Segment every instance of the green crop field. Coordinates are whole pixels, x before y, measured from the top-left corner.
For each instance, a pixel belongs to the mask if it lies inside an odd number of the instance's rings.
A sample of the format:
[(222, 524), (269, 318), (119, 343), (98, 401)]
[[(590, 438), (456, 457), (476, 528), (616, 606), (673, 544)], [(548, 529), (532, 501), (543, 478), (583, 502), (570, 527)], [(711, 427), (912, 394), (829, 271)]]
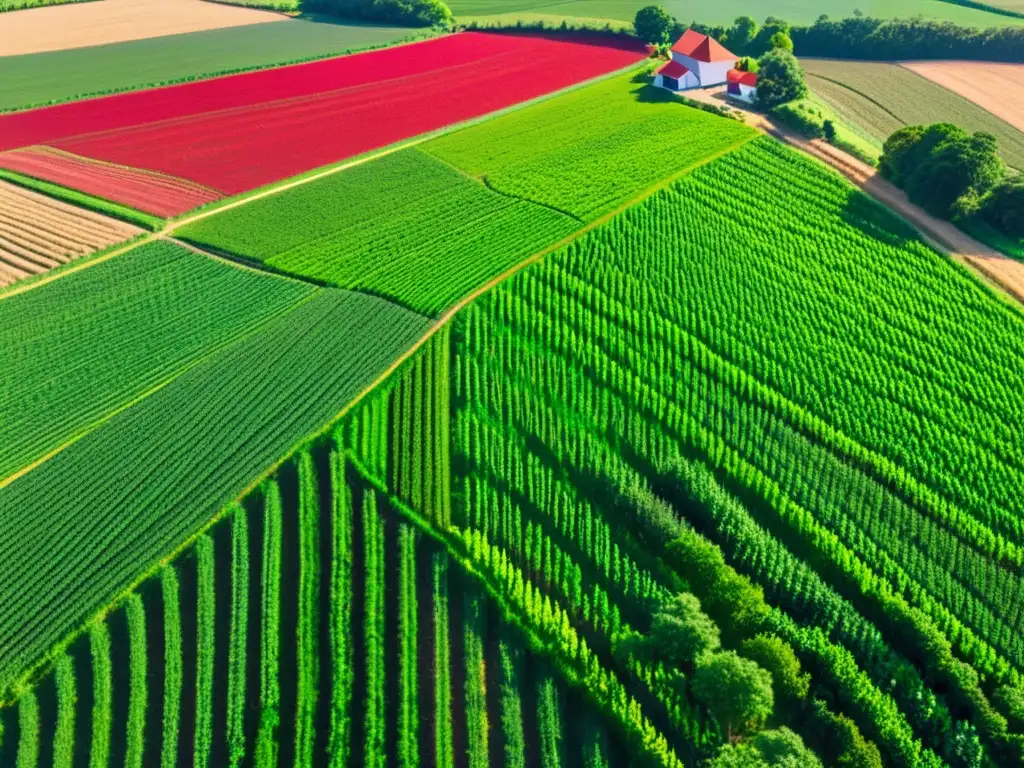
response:
[[(1024, 312), (958, 262), (931, 249), (907, 222), (798, 149), (653, 90), (635, 69), (359, 162), (205, 210), (128, 248), (0, 298), (0, 766), (18, 768), (271, 768), (302, 767), (577, 768), (1008, 768), (1024, 762)], [(855, 70), (898, 125), (924, 111), (886, 66)], [(871, 137), (869, 116), (819, 90), (812, 97)]]
[(980, 107), (896, 64), (815, 59), (802, 59), (809, 87), (849, 122), (861, 127), (882, 142), (894, 131), (906, 125), (951, 122), (971, 131), (983, 131), (996, 135), (1003, 159), (1014, 168), (1024, 168), (1024, 133)]
[(346, 288), (360, 289), (391, 298), (424, 314), (438, 314), (474, 288), (578, 228), (579, 223), (566, 214), (520, 199), (498, 194), (413, 147), (236, 209), (182, 228), (178, 233), (193, 242), (264, 262), (273, 269)]
[(272, 25), (256, 24), (75, 49), (24, 55), (0, 57), (0, 111), (149, 86), (210, 76), (221, 73), (250, 69), (341, 53), (389, 43), (415, 32), (398, 27), (314, 22), (297, 19)]
[(436, 315), (488, 280), (631, 199), (664, 178), (751, 139), (752, 129), (685, 106), (628, 75), (618, 76), (284, 192), (183, 227), (178, 232), (184, 238), (199, 245), (265, 263), (274, 270), (391, 298), (424, 314)]
[(646, 77), (626, 74), (444, 136), (424, 145), (424, 150), (477, 177), (483, 178), (490, 187), (567, 211), (588, 222), (625, 203), (660, 180), (753, 137), (753, 130), (738, 122), (728, 122), (704, 112), (681, 106), (676, 98), (646, 84)]
[[(695, 21), (706, 24), (722, 24), (731, 22), (739, 16), (753, 16), (759, 23), (769, 16), (785, 19), (793, 24), (812, 24), (822, 13), (834, 18), (850, 17), (858, 11), (866, 15), (881, 18), (911, 18), (917, 16), (931, 19), (948, 20), (965, 26), (986, 27), (1022, 24), (1024, 20), (983, 10), (979, 10), (937, 0), (832, 0), (812, 3), (805, 0), (732, 0), (691, 2), (668, 0), (662, 4), (668, 12), (684, 23)], [(531, 17), (605, 19), (631, 22), (637, 10), (645, 5), (645, 0), (571, 0), (551, 3), (534, 0), (454, 0), (449, 5), (460, 20), (498, 15)]]
[[(20, 551), (16, 559), (8, 549), (0, 565), (10, 596), (0, 616), (0, 635), (4, 649), (0, 686), (5, 692), (23, 669), (109, 601), (136, 576), (174, 548), (247, 486), (253, 475), (269, 466), (304, 436), (328, 424), (356, 394), (369, 385), (425, 328), (425, 322), (415, 314), (373, 297), (336, 290), (307, 290), (307, 299), (248, 339), (239, 340), (185, 371), (152, 394), (114, 417), (0, 491), (0, 540)], [(136, 318), (143, 331), (157, 331), (160, 316), (143, 313)], [(244, 290), (217, 300), (226, 307), (244, 305)], [(24, 296), (60, 291), (64, 283), (58, 280)], [(59, 571), (45, 565), (55, 559), (63, 563)], [(75, 515), (62, 514), (68, 503), (74, 504)], [(20, 408), (32, 410), (31, 393)], [(113, 353), (101, 340), (92, 346)], [(250, 275), (255, 281), (280, 279)], [(119, 384), (100, 381), (108, 390)], [(92, 310), (101, 316), (102, 304)]]
[(86, 269), (73, 280), (62, 280), (0, 301), (0, 366), (5, 372), (5, 385), (0, 391), (0, 406), (6, 415), (0, 422), (0, 480), (46, 455), (105, 417), (226, 346), (250, 334), (312, 294), (316, 288), (294, 281), (243, 271), (165, 242), (137, 247), (124, 256)]

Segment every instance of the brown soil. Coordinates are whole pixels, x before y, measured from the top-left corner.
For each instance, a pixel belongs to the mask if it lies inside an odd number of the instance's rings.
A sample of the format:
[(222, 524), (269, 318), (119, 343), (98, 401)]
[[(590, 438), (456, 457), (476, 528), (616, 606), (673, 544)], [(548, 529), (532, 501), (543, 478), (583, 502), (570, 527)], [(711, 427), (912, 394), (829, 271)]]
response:
[(0, 15), (0, 56), (15, 55), (74, 48), (219, 28), (267, 22), (286, 21), (287, 17), (280, 13), (225, 5), (201, 0), (101, 0), (103, 1), (37, 8)]
[(71, 260), (91, 253), (127, 239), (141, 232), (136, 227), (47, 197), (0, 180), (0, 288), (29, 276), (47, 271)]
[(1024, 263), (1011, 258), (969, 236), (950, 222), (932, 216), (910, 201), (903, 192), (878, 174), (875, 168), (821, 140), (810, 140), (775, 124), (764, 115), (747, 109), (735, 102), (726, 98), (723, 87), (687, 92), (686, 97), (717, 106), (728, 105), (740, 112), (747, 123), (815, 157), (836, 169), (865, 192), (897, 213), (912, 225), (929, 245), (953, 259), (974, 269), (988, 284), (1024, 303)]
[(922, 61), (918, 62), (901, 62), (902, 66), (916, 73), (978, 105), (1020, 130), (1024, 132), (1024, 64), (953, 61)]

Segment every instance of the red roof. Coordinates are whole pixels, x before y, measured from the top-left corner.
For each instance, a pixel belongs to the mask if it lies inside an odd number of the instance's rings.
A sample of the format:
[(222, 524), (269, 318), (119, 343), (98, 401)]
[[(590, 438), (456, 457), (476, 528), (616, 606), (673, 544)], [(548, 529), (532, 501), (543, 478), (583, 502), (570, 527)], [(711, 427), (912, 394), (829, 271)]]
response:
[(688, 29), (672, 48), (673, 51), (701, 62), (708, 63), (729, 60), (737, 60), (736, 56), (715, 40), (692, 29)]
[(668, 63), (658, 70), (658, 74), (675, 79), (681, 79), (690, 71), (685, 65), (680, 62), (672, 60)]
[(727, 74), (727, 82), (730, 84), (740, 84), (751, 87), (756, 87), (758, 79), (758, 74), (751, 72), (746, 72), (735, 69), (731, 69)]

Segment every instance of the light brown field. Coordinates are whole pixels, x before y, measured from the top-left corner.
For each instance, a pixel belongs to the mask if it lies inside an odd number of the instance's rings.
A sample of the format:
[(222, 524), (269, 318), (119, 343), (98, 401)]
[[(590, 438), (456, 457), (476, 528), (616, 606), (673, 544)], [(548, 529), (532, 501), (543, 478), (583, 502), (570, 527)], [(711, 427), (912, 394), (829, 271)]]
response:
[(980, 106), (1020, 130), (1024, 132), (1024, 64), (952, 61), (921, 61), (917, 62), (900, 62), (904, 67)]
[(14, 55), (75, 48), (219, 28), (259, 23), (288, 21), (287, 17), (278, 13), (196, 0), (101, 0), (93, 2), (44, 7), (0, 14), (0, 56)]
[(141, 232), (136, 227), (47, 197), (0, 180), (0, 288), (29, 276), (42, 273), (72, 260), (133, 237)]

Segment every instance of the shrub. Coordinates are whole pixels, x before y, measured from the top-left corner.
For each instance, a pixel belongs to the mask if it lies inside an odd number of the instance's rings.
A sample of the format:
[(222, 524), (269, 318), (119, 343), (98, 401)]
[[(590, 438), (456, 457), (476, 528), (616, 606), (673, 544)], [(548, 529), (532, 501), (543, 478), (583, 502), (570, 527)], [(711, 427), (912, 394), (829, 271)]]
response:
[(775, 635), (767, 634), (760, 634), (744, 641), (739, 650), (740, 655), (755, 662), (772, 674), (773, 690), (776, 700), (785, 700), (791, 702), (802, 700), (807, 697), (810, 686), (810, 675), (802, 672), (800, 663), (790, 645)]

